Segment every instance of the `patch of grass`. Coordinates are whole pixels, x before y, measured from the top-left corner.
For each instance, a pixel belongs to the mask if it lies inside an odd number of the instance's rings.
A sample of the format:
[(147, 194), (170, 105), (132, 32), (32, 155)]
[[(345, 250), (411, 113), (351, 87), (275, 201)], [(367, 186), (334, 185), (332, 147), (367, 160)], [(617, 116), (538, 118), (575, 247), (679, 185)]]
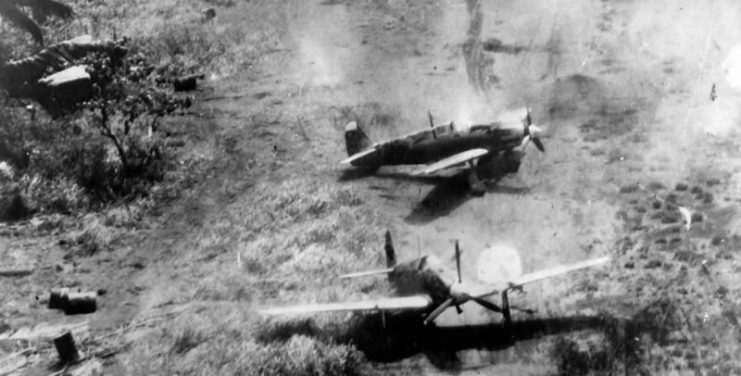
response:
[(215, 7), (216, 19), (210, 20), (201, 12), (206, 4), (198, 0), (189, 0), (174, 2), (152, 2), (141, 0), (112, 1), (108, 0), (74, 0), (66, 2), (74, 8), (76, 16), (70, 23), (45, 25), (51, 43), (90, 33), (95, 38), (108, 39), (130, 37), (134, 53), (141, 53), (162, 69), (177, 73), (186, 73), (201, 71), (219, 76), (229, 76), (242, 71), (253, 63), (254, 59), (282, 47), (280, 43), (285, 31), (277, 29), (277, 25), (286, 24), (280, 20), (286, 17), (284, 6), (264, 6), (263, 1), (237, 2), (230, 8)]
[[(240, 310), (279, 305), (362, 299), (375, 291), (362, 292), (354, 283), (337, 283), (336, 276), (346, 271), (367, 269), (370, 265), (381, 265), (384, 227), (377, 212), (360, 204), (362, 199), (352, 190), (329, 182), (296, 177), (275, 185), (266, 184), (257, 187), (254, 195), (245, 196), (200, 237), (202, 243), (194, 246), (199, 252), (193, 257), (198, 258), (204, 249), (222, 249), (227, 250), (200, 265), (197, 272), (180, 278), (187, 281), (188, 287), (179, 289), (176, 296), (158, 298), (178, 302), (200, 301), (209, 306), (194, 323), (187, 316), (166, 324), (145, 343), (135, 345), (136, 349), (131, 356), (137, 364), (147, 365), (154, 373), (241, 374), (359, 374), (366, 365), (360, 352), (346, 342), (350, 328), (332, 316), (326, 317), (327, 322), (313, 320), (259, 320), (251, 314), (236, 314)], [(192, 346), (188, 338), (202, 338), (204, 342), (186, 351), (174, 352), (172, 348), (184, 349)], [(197, 331), (185, 333), (181, 327), (186, 323)], [(159, 347), (161, 351), (142, 351), (145, 346)], [(241, 268), (234, 262), (240, 253)], [(243, 215), (246, 209), (253, 215)]]
[(69, 250), (64, 258), (90, 257), (102, 251), (106, 251), (110, 249), (112, 243), (119, 233), (115, 229), (105, 225), (100, 215), (90, 214), (82, 218), (81, 230), (70, 232), (65, 238), (60, 241), (61, 245)]
[(90, 198), (82, 187), (67, 177), (61, 176), (50, 178), (44, 178), (38, 174), (24, 174), (21, 178), (19, 182), (29, 206), (42, 213), (56, 213), (69, 214), (78, 213), (90, 207)]
[(175, 354), (183, 354), (200, 345), (204, 338), (201, 337), (201, 332), (197, 331), (190, 327), (185, 327), (182, 331), (178, 333), (175, 337), (173, 345), (172, 350)]
[(228, 374), (252, 375), (362, 375), (367, 367), (363, 355), (354, 347), (314, 338), (310, 325), (300, 321), (296, 326), (272, 326), (236, 305), (215, 305), (196, 309), (162, 325), (137, 341), (130, 356), (129, 371), (134, 374), (190, 374), (205, 375)]

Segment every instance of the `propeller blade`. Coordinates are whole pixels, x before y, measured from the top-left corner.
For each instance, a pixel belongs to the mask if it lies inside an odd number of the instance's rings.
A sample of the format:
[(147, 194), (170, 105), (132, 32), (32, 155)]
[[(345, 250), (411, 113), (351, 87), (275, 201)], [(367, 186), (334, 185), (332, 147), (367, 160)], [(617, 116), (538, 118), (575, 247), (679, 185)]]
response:
[(525, 150), (529, 143), (531, 139), (531, 137), (529, 136), (525, 136), (527, 137), (524, 137), (522, 142), (520, 146), (523, 151)]
[(486, 308), (492, 311), (500, 313), (502, 312), (502, 308), (495, 304), (489, 301), (482, 298), (472, 298), (473, 302), (474, 301), (485, 308)]
[(438, 316), (444, 312), (444, 310), (448, 308), (453, 302), (453, 298), (450, 298), (445, 301), (428, 315), (427, 316), (424, 321), (424, 324), (427, 325), (431, 322), (435, 320)]
[(460, 261), (460, 254), (461, 254), (458, 240), (456, 240), (455, 247), (455, 257), (458, 280), (458, 284), (462, 282), (461, 270)]
[(540, 140), (539, 136), (542, 132), (541, 128), (535, 125), (527, 125), (524, 132), (525, 137), (522, 148), (524, 149), (531, 140), (541, 152), (545, 152), (545, 148)]
[(530, 126), (532, 124), (531, 113), (530, 115), (530, 110), (529, 106), (527, 107), (526, 108), (526, 126)]
[(539, 138), (533, 137), (532, 136), (532, 140), (535, 145), (537, 149), (544, 153), (545, 151), (544, 145), (542, 143)]
[(430, 111), (428, 111), (428, 113), (429, 123), (432, 130), (433, 138), (437, 139), (437, 135), (436, 135), (434, 123), (432, 115)]
[(393, 245), (391, 236), (390, 231), (387, 230), (385, 234), (385, 245), (384, 247), (386, 255), (387, 263), (387, 267), (391, 268), (396, 265), (396, 258), (395, 251)]

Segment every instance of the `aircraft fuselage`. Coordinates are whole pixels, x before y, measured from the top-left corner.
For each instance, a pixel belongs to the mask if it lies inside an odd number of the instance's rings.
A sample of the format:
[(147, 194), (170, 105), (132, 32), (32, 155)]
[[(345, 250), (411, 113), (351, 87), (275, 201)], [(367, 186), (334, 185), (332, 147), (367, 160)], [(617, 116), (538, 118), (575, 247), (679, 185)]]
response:
[(398, 296), (405, 296), (421, 294), (428, 294), (436, 305), (443, 301), (449, 296), (450, 288), (456, 281), (453, 272), (444, 267), (442, 262), (436, 257), (432, 255), (428, 255), (417, 259), (396, 265), (393, 272), (389, 273), (389, 279)]
[(423, 131), (407, 136), (375, 145), (374, 158), (368, 158), (367, 162), (378, 166), (383, 165), (425, 164), (432, 163), (450, 156), (472, 149), (481, 148), (489, 150), (492, 157), (501, 151), (510, 150), (520, 145), (523, 138), (523, 133), (521, 129), (503, 128), (495, 123), (491, 124), (474, 126), (466, 130), (441, 132), (445, 127), (436, 127), (434, 135), (432, 130)]

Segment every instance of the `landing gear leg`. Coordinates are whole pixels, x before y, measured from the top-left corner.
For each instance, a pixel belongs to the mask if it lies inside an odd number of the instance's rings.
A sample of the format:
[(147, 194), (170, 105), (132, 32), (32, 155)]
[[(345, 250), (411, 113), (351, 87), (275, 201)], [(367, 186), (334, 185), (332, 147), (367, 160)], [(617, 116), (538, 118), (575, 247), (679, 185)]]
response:
[(482, 195), (486, 192), (486, 188), (482, 181), (478, 177), (475, 166), (472, 164), (470, 164), (469, 175), (469, 185), (473, 193), (477, 195)]
[(511, 313), (510, 306), (508, 300), (507, 290), (502, 291), (502, 304), (503, 324), (504, 332), (508, 342), (510, 345), (514, 345), (515, 341), (514, 334), (513, 336), (511, 325)]

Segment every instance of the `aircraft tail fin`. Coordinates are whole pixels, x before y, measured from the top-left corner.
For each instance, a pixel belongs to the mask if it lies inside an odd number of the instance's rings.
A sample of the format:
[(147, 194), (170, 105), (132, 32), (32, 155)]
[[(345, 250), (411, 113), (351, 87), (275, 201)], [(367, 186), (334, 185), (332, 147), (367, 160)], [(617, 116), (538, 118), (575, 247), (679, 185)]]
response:
[(348, 156), (352, 156), (367, 149), (372, 146), (372, 143), (365, 133), (354, 120), (346, 125), (345, 130), (345, 138), (346, 148)]
[(388, 268), (393, 268), (396, 264), (396, 258), (395, 249), (394, 249), (391, 236), (390, 231), (387, 231), (385, 235), (385, 249), (387, 265)]

